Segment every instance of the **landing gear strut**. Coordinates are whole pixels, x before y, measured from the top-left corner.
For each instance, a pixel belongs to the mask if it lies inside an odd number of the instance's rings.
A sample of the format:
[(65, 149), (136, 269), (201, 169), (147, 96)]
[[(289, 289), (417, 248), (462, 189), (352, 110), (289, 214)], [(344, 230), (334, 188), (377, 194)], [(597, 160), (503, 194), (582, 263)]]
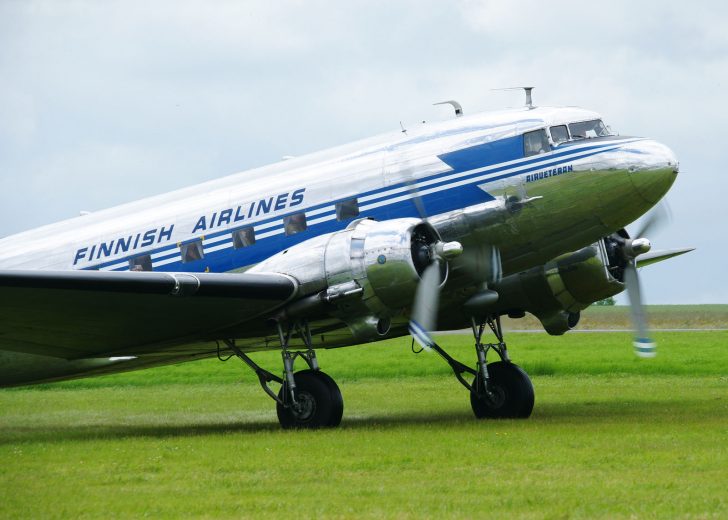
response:
[[(332, 378), (320, 370), (312, 342), (310, 329), (306, 321), (291, 323), (284, 328), (280, 322), (275, 322), (281, 346), (281, 351), (284, 369), (283, 377), (279, 377), (262, 368), (236, 346), (232, 339), (223, 342), (244, 362), (255, 372), (264, 391), (277, 402), (277, 416), (283, 429), (300, 428), (312, 429), (326, 427), (334, 427), (340, 424), (343, 413), (343, 400), (339, 387)], [(292, 351), (288, 348), (293, 335), (298, 335), (307, 349), (306, 351)], [(308, 364), (308, 369), (294, 372), (295, 361), (299, 356)], [(272, 381), (282, 385), (277, 394), (267, 385)]]
[[(432, 347), (450, 366), (459, 382), (470, 392), (471, 406), (476, 418), (526, 418), (530, 416), (534, 403), (534, 393), (532, 384), (526, 373), (519, 367), (510, 361), (504, 340), (499, 316), (489, 316), (483, 321), (471, 320), (477, 358), (476, 370), (456, 360), (435, 343)], [(487, 325), (496, 337), (497, 342), (484, 344), (481, 340)], [(493, 350), (500, 356), (500, 361), (488, 364), (486, 358), (489, 350)], [(464, 374), (475, 376), (471, 384), (465, 379)]]

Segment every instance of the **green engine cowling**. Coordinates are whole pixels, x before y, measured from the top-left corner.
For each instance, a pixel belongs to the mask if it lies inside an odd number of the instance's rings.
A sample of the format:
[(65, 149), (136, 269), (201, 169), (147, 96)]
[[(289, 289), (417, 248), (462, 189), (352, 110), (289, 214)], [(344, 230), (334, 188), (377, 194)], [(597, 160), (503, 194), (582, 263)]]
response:
[(561, 335), (578, 324), (581, 311), (593, 303), (624, 291), (624, 285), (619, 278), (622, 271), (619, 259), (612, 253), (604, 239), (596, 243), (575, 252), (563, 255), (541, 266), (506, 277), (493, 287), (500, 295), (497, 305), (500, 312), (514, 317), (522, 316), (524, 312), (529, 312), (538, 318), (547, 332), (552, 335)]

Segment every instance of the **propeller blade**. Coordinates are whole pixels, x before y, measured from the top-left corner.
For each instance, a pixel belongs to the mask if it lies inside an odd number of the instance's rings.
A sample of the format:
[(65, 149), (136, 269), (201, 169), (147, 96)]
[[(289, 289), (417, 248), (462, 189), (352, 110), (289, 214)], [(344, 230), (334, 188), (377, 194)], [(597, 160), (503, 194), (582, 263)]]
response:
[(655, 357), (656, 353), (656, 344), (649, 336), (647, 321), (642, 302), (641, 291), (637, 269), (634, 261), (630, 261), (625, 268), (624, 275), (624, 279), (630, 304), (631, 315), (636, 335), (634, 341), (635, 354), (639, 357), (648, 358)]
[(639, 268), (684, 254), (692, 251), (696, 248), (678, 248), (680, 249), (661, 250), (647, 253), (640, 256), (639, 260), (637, 260), (637, 268)]
[(439, 301), (439, 287), (441, 283), (439, 260), (434, 260), (424, 271), (416, 291), (409, 328), (410, 332), (416, 341), (425, 349), (430, 349), (434, 341), (429, 333), (436, 328), (436, 323)]
[(486, 244), (472, 245), (465, 247), (463, 253), (456, 263), (476, 282), (493, 283), (499, 282), (502, 277), (502, 268), (501, 264), (500, 251), (497, 247)]
[(423, 200), (416, 185), (414, 178), (405, 182), (410, 193), (411, 199), (415, 207), (420, 218), (426, 222), (428, 221), (428, 215), (426, 210), (424, 204)]
[(671, 212), (666, 201), (662, 201), (650, 211), (638, 232), (633, 235), (635, 238), (644, 237), (662, 225), (668, 223), (671, 219)]

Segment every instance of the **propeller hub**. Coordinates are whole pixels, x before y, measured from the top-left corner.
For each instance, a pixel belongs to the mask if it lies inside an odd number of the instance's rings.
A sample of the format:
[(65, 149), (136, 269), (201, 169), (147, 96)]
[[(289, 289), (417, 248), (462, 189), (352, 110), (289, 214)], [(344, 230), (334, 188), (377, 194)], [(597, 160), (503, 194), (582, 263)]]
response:
[(422, 271), (430, 264), (432, 260), (430, 247), (425, 243), (418, 243), (415, 245), (413, 245), (412, 250), (413, 260), (419, 274), (422, 274)]
[(632, 259), (642, 254), (649, 252), (651, 248), (651, 242), (646, 238), (637, 238), (627, 242), (625, 245), (625, 252), (627, 257)]
[(463, 253), (463, 246), (459, 242), (455, 241), (450, 242), (446, 242), (438, 241), (434, 246), (434, 250), (436, 255), (441, 258), (445, 260), (449, 260), (458, 256)]

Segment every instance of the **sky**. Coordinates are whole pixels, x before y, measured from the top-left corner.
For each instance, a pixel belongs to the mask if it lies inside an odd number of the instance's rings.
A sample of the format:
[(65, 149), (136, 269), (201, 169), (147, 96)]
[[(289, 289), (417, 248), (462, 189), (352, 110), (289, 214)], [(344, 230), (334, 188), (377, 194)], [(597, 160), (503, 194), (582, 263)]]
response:
[(536, 105), (574, 105), (595, 110), (620, 134), (652, 137), (670, 146), (679, 157), (681, 173), (667, 197), (673, 220), (650, 236), (654, 249), (693, 246), (697, 251), (641, 270), (644, 298), (649, 304), (728, 303), (728, 177), (723, 163), (728, 113), (728, 3), (715, 1), (572, 2), (500, 1), (237, 1), (0, 1), (0, 236), (193, 184), (399, 128), (401, 124), (448, 119), (452, 111), (433, 102), (457, 99), (469, 113), (521, 105), (523, 93), (492, 89), (533, 84)]

